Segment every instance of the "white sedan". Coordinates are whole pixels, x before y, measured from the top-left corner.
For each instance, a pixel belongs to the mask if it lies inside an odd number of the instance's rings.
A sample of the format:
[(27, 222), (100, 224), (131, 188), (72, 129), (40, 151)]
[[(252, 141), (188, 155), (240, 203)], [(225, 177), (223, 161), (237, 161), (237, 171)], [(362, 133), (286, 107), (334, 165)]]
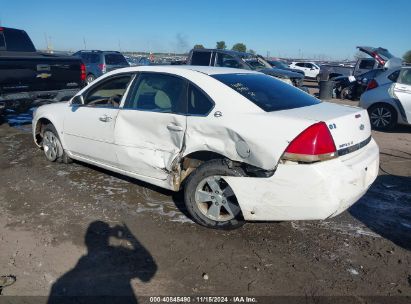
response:
[(232, 228), (240, 226), (245, 220), (259, 221), (304, 220), (325, 219), (341, 213), (358, 200), (365, 193), (377, 176), (379, 164), (379, 149), (371, 135), (370, 123), (366, 110), (323, 102), (302, 91), (269, 76), (257, 72), (226, 68), (185, 66), (143, 66), (116, 70), (106, 74), (83, 89), (68, 102), (41, 106), (33, 115), (33, 134), (35, 143), (42, 148), (48, 160), (68, 162), (72, 159), (102, 167), (174, 191), (184, 188), (185, 205), (196, 223), (213, 228)]

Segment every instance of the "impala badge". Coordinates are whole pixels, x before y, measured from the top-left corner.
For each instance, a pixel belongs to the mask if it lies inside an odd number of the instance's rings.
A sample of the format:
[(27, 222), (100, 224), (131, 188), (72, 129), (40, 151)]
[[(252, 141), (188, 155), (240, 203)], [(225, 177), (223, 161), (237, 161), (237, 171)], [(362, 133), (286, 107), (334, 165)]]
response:
[(360, 130), (364, 130), (365, 128), (364, 124), (361, 124), (359, 127)]

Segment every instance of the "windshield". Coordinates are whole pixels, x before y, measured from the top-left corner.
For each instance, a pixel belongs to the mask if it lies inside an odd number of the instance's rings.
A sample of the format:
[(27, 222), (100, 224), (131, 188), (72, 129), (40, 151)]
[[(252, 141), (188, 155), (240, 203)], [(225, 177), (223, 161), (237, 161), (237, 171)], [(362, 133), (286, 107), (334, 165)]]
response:
[(313, 105), (320, 103), (321, 101), (304, 92), (303, 91), (281, 81), (267, 75), (261, 74), (220, 74), (211, 76), (228, 86), (242, 95), (262, 109), (267, 112), (291, 109)]
[(259, 70), (267, 68), (272, 68), (272, 66), (260, 56), (250, 54), (246, 54), (240, 57), (245, 62), (254, 70)]
[(270, 63), (274, 66), (278, 68), (287, 69), (289, 68), (288, 65), (287, 66), (284, 62), (278, 61), (270, 61)]

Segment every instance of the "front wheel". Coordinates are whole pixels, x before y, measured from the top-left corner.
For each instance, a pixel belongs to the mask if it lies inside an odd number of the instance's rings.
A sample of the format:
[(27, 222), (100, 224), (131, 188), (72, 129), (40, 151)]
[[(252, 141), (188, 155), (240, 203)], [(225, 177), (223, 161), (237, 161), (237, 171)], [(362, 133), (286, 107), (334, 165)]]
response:
[(377, 104), (369, 108), (368, 112), (369, 112), (370, 121), (373, 129), (380, 130), (384, 131), (393, 129), (397, 124), (397, 113), (395, 109), (390, 105), (380, 103), (382, 104)]
[(212, 160), (204, 163), (199, 167), (188, 177), (184, 192), (185, 203), (188, 211), (194, 220), (199, 224), (208, 228), (223, 229), (234, 229), (243, 225), (244, 221), (242, 217), (241, 210), (236, 197), (232, 189), (224, 179), (223, 176), (243, 176), (244, 174), (240, 168), (230, 168), (224, 160)]
[(64, 150), (60, 140), (57, 132), (53, 125), (49, 124), (44, 127), (42, 143), (42, 147), (47, 160), (53, 162), (57, 161), (60, 162), (69, 163), (72, 161)]

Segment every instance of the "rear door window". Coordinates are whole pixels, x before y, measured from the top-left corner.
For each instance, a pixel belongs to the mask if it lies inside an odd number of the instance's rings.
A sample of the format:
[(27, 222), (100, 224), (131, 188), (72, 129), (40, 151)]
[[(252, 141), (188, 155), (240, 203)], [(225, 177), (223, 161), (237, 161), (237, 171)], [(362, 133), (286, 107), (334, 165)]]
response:
[(142, 73), (128, 95), (124, 108), (127, 109), (133, 109), (147, 111), (166, 113), (185, 114), (186, 94), (186, 81), (178, 77), (159, 73)]
[(123, 55), (119, 54), (106, 54), (105, 57), (105, 61), (106, 65), (128, 65), (128, 64), (126, 60)]
[(262, 109), (267, 112), (277, 111), (303, 107), (317, 104), (321, 102), (321, 101), (304, 92), (270, 76), (259, 74), (219, 74), (211, 76), (218, 80), (245, 97)]
[(194, 51), (192, 54), (191, 65), (202, 66), (209, 66), (210, 64), (212, 52), (203, 51), (205, 52), (198, 52)]

